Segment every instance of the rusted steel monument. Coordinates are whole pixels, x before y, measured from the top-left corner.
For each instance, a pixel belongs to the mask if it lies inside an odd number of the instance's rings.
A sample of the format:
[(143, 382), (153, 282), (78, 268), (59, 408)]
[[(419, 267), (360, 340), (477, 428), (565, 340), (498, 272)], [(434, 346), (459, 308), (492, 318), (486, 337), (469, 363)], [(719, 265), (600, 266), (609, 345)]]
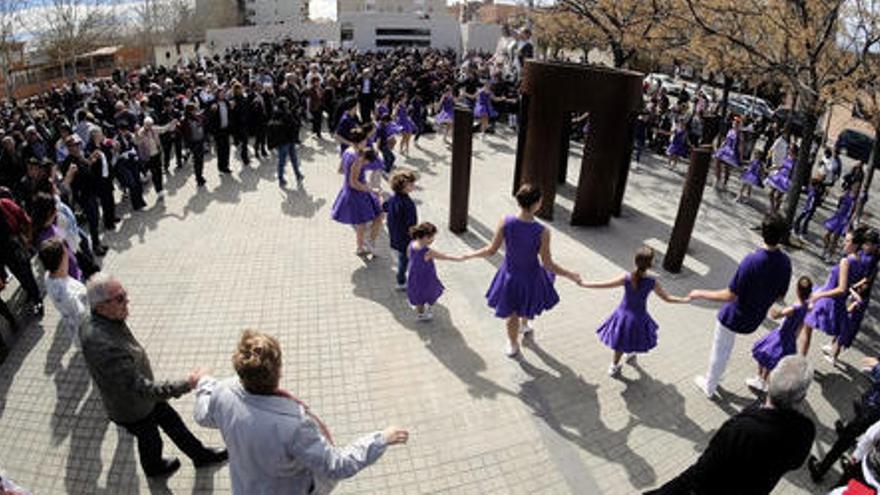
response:
[(557, 183), (568, 153), (561, 144), (568, 137), (563, 135), (568, 126), (564, 123), (572, 112), (590, 112), (590, 134), (587, 138), (589, 153), (584, 153), (571, 222), (574, 225), (594, 226), (607, 224), (612, 214), (619, 214), (628, 173), (631, 147), (631, 124), (635, 114), (642, 106), (642, 73), (578, 64), (527, 60), (525, 66), (521, 89), (522, 101), (514, 180), (514, 192), (523, 181), (539, 185), (543, 192), (543, 205), (538, 214), (545, 219), (552, 220)]

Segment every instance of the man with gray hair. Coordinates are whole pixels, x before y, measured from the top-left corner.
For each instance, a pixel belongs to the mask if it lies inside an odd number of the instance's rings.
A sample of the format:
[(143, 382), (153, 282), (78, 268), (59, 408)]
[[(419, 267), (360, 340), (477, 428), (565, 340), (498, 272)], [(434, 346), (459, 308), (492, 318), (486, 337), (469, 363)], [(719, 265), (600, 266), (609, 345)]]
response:
[(181, 466), (178, 458), (162, 458), (162, 442), (159, 432), (159, 426), (185, 454), (190, 457), (197, 468), (225, 461), (228, 455), (225, 449), (207, 449), (187, 428), (176, 411), (167, 403), (167, 399), (176, 398), (192, 390), (206, 371), (197, 367), (184, 379), (164, 381), (154, 379), (149, 359), (125, 322), (129, 314), (127, 293), (120, 282), (106, 273), (98, 272), (87, 281), (87, 292), (91, 313), (91, 324), (81, 326), (80, 333), (83, 354), (90, 373), (100, 393), (109, 418), (137, 437), (140, 462), (147, 476), (169, 476)]
[(803, 356), (795, 355), (784, 357), (770, 375), (766, 400), (748, 408), (726, 421), (712, 438), (707, 447), (696, 463), (659, 489), (646, 493), (646, 495), (701, 494), (714, 495), (769, 494), (784, 474), (801, 466), (809, 453), (815, 434), (815, 427), (810, 419), (797, 410), (797, 406), (805, 399), (813, 374), (812, 368)]

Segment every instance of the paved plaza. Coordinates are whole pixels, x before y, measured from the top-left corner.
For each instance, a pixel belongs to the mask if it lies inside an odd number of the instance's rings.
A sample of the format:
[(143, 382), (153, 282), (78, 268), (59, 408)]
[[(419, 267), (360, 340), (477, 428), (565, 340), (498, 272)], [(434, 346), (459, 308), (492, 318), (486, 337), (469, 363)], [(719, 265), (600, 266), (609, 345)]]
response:
[[(278, 188), (273, 159), (243, 167), (234, 160), (232, 177), (218, 177), (213, 159), (206, 164), (208, 187), (197, 192), (191, 166), (171, 174), (164, 204), (149, 193), (147, 210), (126, 216), (118, 231), (105, 235), (111, 250), (103, 265), (126, 285), (131, 300), (129, 326), (147, 350), (158, 378), (182, 378), (196, 365), (208, 366), (216, 377), (232, 376), (231, 353), (243, 329), (256, 328), (278, 336), (285, 354), (282, 384), (311, 405), (341, 443), (393, 423), (411, 429), (409, 444), (389, 449), (378, 463), (338, 487), (339, 494), (638, 493), (668, 480), (694, 461), (722, 422), (756, 399), (742, 382), (756, 371), (749, 349), (765, 330), (738, 339), (718, 403), (706, 400), (692, 384), (693, 375), (705, 372), (717, 304), (667, 305), (653, 297), (648, 306), (660, 326), (659, 346), (613, 379), (606, 374), (611, 352), (598, 342), (594, 331), (620, 301), (620, 290), (584, 290), (565, 280), (556, 281), (562, 303), (536, 321), (536, 344), (524, 348), (522, 360), (504, 357), (504, 325), (485, 304), (484, 294), (502, 257), (458, 263), (437, 262), (438, 272), (446, 288), (430, 322), (417, 322), (404, 293), (393, 290), (395, 259), (383, 234), (376, 259), (366, 261), (356, 256), (353, 230), (330, 220), (330, 209), (341, 181), (335, 145), (309, 137), (300, 149), (306, 179), (301, 187)], [(166, 482), (147, 482), (140, 469), (133, 438), (107, 420), (82, 358), (57, 327), (59, 317), (47, 304), (47, 315), (20, 333), (0, 371), (0, 465), (2, 472), (37, 494), (229, 493), (228, 467), (196, 471), (184, 458), (184, 467)], [(567, 184), (560, 188), (551, 229), (554, 259), (590, 280), (609, 278), (631, 268), (633, 251), (644, 242), (658, 250), (656, 273), (669, 292), (682, 295), (693, 288), (724, 288), (740, 259), (761, 241), (752, 227), (759, 223), (767, 193), (759, 191), (753, 208), (707, 188), (683, 272), (674, 276), (659, 267), (680, 197), (683, 174), (670, 171), (654, 157), (630, 177), (622, 216), (601, 228), (576, 228), (568, 225), (580, 166), (580, 146), (573, 144)], [(487, 244), (501, 215), (518, 211), (511, 192), (516, 137), (506, 131), (475, 140), (469, 227), (460, 237), (447, 231), (450, 152), (438, 135), (427, 136), (397, 163), (421, 174), (415, 197), (420, 219), (434, 222), (441, 229), (434, 246), (448, 253), (463, 253)], [(875, 318), (869, 318), (855, 347), (844, 354), (837, 370), (821, 359), (819, 349), (828, 339), (818, 331), (811, 354), (817, 373), (805, 410), (817, 423), (816, 455), (824, 453), (833, 439), (833, 420), (851, 414), (851, 399), (869, 383), (857, 369), (865, 353), (876, 354)], [(816, 488), (803, 468), (782, 479), (774, 494), (824, 493), (830, 485)], [(806, 273), (823, 282), (828, 270), (812, 250), (791, 252), (795, 276)], [(196, 435), (213, 447), (221, 444), (220, 432), (199, 427), (192, 420), (193, 395), (172, 402)], [(165, 454), (181, 455), (166, 437)], [(833, 200), (816, 217), (825, 220)], [(813, 240), (823, 229), (814, 221)]]

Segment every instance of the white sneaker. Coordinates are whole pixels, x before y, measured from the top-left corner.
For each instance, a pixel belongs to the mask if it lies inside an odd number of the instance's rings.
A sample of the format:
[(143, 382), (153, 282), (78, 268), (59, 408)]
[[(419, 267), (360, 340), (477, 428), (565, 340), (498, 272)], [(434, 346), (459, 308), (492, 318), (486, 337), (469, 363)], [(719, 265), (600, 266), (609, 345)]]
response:
[(512, 358), (516, 357), (519, 354), (520, 350), (518, 345), (516, 346), (513, 345), (508, 341), (505, 346), (505, 348), (504, 352), (507, 357)]
[(767, 392), (767, 386), (765, 381), (759, 377), (755, 377), (749, 378), (745, 380), (745, 383), (749, 388), (763, 392)]
[(396, 284), (395, 286), (395, 290), (400, 291), (405, 291), (407, 290), (407, 286), (405, 282), (404, 284)]
[(420, 321), (428, 321), (432, 319), (433, 315), (428, 311), (425, 311), (421, 313), (417, 313), (417, 320)]
[(821, 349), (824, 355), (829, 356), (832, 354), (832, 346), (829, 344), (825, 344)]
[(837, 366), (837, 358), (836, 358), (829, 353), (823, 353), (823, 357), (827, 362), (833, 366)]
[(621, 371), (622, 367), (622, 365), (618, 364), (619, 365), (610, 364), (607, 372), (609, 376), (614, 377), (619, 375)]
[(715, 390), (709, 391), (706, 376), (699, 375), (694, 378), (694, 383), (697, 387), (708, 399), (712, 399), (717, 398), (717, 391)]
[(519, 332), (525, 337), (532, 338), (534, 335), (534, 329), (528, 325), (528, 323), (524, 324), (521, 324), (519, 328)]

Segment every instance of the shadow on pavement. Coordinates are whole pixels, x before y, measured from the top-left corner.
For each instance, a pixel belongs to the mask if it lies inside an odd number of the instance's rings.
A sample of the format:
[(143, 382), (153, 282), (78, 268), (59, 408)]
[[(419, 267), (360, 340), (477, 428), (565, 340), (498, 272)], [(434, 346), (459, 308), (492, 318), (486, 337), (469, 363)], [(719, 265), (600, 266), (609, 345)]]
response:
[(23, 364), (28, 355), (45, 333), (42, 324), (38, 322), (29, 324), (20, 321), (21, 329), (16, 336), (16, 340), (6, 343), (10, 350), (8, 354), (0, 367), (0, 418), (2, 418), (4, 412), (7, 404), (7, 396), (10, 388), (15, 380), (16, 374)]

